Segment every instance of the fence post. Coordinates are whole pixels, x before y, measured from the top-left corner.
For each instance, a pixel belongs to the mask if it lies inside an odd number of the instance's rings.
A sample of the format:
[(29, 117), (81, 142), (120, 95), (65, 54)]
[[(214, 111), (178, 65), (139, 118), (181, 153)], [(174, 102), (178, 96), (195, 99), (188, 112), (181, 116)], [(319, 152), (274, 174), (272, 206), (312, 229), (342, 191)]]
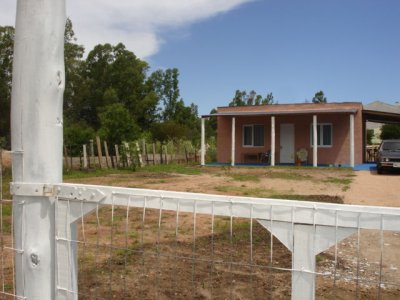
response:
[[(62, 115), (64, 84), (64, 36), (66, 16), (64, 0), (55, 1), (51, 0), (32, 1), (28, 0), (18, 0), (16, 20), (14, 51), (11, 120), (13, 179), (14, 185), (23, 184), (62, 183), (63, 136)], [(34, 194), (29, 188), (27, 194), (13, 195), (13, 216), (14, 232), (16, 299), (36, 299), (49, 300), (56, 299), (55, 226), (55, 198)]]
[(102, 167), (102, 153), (101, 144), (100, 137), (98, 136), (96, 136), (97, 150), (99, 164), (100, 170)]
[(85, 143), (83, 146), (83, 167), (85, 170), (88, 169), (87, 153), (87, 148)]
[(113, 147), (115, 147), (116, 161), (116, 168), (120, 167), (120, 159), (119, 148), (117, 144)]
[(93, 167), (93, 168), (95, 167), (94, 158), (94, 143), (93, 139), (90, 139), (90, 152), (89, 167)]
[(107, 168), (110, 168), (109, 162), (110, 158), (108, 148), (107, 142), (105, 141), (103, 142), (105, 151), (106, 163)]
[(156, 163), (156, 148), (155, 143), (152, 144), (153, 156), (153, 165), (157, 164)]

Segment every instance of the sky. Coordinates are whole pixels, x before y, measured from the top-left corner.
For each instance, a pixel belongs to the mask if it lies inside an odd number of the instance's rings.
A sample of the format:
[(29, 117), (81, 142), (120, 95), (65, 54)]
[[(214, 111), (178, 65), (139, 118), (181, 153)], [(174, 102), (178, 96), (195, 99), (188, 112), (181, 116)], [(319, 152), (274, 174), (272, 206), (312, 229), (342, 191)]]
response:
[[(191, 0), (67, 0), (67, 15), (71, 18), (78, 41), (89, 51), (98, 43), (123, 43), (139, 57), (147, 61), (153, 69), (179, 68), (181, 96), (187, 104), (194, 103), (199, 106), (199, 114), (208, 114), (212, 108), (228, 105), (237, 90), (255, 91), (263, 96), (272, 92), (277, 103), (301, 103), (311, 100), (316, 92), (322, 90), (330, 102), (358, 101), (365, 104), (377, 100), (393, 104), (400, 100), (400, 1), (395, 0)], [(0, 25), (14, 25), (16, 0), (0, 0)]]

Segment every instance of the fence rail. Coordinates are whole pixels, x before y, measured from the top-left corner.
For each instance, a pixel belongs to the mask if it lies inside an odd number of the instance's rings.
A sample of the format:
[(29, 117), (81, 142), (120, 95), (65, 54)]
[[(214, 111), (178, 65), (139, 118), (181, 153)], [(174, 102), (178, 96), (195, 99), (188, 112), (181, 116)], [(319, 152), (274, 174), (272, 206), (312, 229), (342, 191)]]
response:
[[(204, 298), (208, 299), (271, 298), (314, 299), (315, 295), (323, 299), (347, 297), (354, 298), (393, 296), (400, 296), (400, 277), (394, 270), (394, 263), (385, 258), (388, 247), (385, 242), (387, 235), (397, 235), (400, 228), (400, 208), (372, 207), (213, 195), (165, 191), (70, 184), (47, 185), (14, 183), (11, 188), (15, 197), (49, 197), (55, 204), (55, 231), (54, 236), (56, 251), (55, 282), (57, 299), (110, 299), (118, 294), (125, 299), (173, 299)], [(363, 237), (376, 234), (374, 264), (367, 265), (363, 256), (364, 246)], [(348, 265), (342, 255), (348, 248), (342, 246), (342, 239), (353, 245), (352, 264)], [(323, 264), (317, 263), (316, 256), (323, 252)], [(25, 250), (13, 248), (14, 255), (21, 255)], [(20, 268), (17, 272), (26, 272), (28, 267), (19, 263)], [(29, 207), (29, 203), (23, 203), (22, 215)]]

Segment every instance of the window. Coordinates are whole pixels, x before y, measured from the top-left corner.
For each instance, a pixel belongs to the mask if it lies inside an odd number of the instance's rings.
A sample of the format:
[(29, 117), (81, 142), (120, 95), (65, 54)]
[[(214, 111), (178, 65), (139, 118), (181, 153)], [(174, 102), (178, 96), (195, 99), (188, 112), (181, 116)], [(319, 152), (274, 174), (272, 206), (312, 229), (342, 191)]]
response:
[(243, 128), (243, 146), (248, 147), (260, 147), (264, 146), (264, 125), (244, 125)]
[[(332, 145), (332, 124), (317, 124), (317, 143), (318, 147), (331, 147)], [(311, 124), (311, 133), (310, 135), (311, 139), (310, 141), (312, 147), (313, 145), (313, 124)]]

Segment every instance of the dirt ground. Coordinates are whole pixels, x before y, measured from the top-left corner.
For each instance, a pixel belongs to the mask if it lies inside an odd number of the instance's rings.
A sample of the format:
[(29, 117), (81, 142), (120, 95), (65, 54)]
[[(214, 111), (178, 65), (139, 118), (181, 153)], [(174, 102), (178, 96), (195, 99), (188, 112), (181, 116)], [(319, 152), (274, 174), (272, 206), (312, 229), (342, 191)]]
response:
[[(356, 172), (346, 169), (246, 168), (217, 168), (209, 167), (194, 175), (142, 172), (72, 180), (72, 182), (204, 193), (294, 199), (303, 196), (312, 200), (314, 196), (325, 201), (341, 199), (344, 203), (361, 205), (400, 206), (400, 193), (396, 192), (400, 181), (400, 174), (378, 175), (374, 172), (360, 171)], [(277, 299), (290, 299), (290, 273), (268, 268), (272, 265), (283, 268), (290, 268), (290, 252), (274, 238), (273, 261), (268, 260), (268, 247), (272, 240), (267, 236), (259, 241), (265, 247), (259, 249), (254, 245), (253, 258), (260, 262), (255, 269), (242, 262), (249, 256), (242, 253), (244, 248), (248, 250), (248, 241), (238, 241), (237, 249), (241, 249), (242, 256), (232, 252), (232, 244), (227, 243), (227, 229), (214, 236), (215, 241), (222, 241), (222, 249), (218, 250), (221, 256), (228, 253), (227, 257), (220, 259), (218, 264), (211, 264), (215, 259), (205, 260), (202, 265), (192, 257), (193, 244), (191, 226), (191, 216), (182, 216), (181, 220), (189, 226), (181, 240), (174, 244), (170, 239), (161, 244), (165, 252), (174, 254), (163, 256), (156, 250), (145, 255), (148, 245), (142, 243), (142, 259), (147, 265), (144, 277), (158, 283), (155, 290), (139, 280), (134, 283), (127, 283), (126, 288), (140, 291), (131, 298), (151, 299), (156, 295), (162, 299), (183, 299), (187, 298), (206, 299), (212, 297), (216, 299), (258, 299), (262, 298)], [(400, 260), (397, 253), (400, 248), (400, 228), (398, 232), (385, 232), (382, 240), (379, 231), (364, 230), (345, 239), (338, 244), (337, 248), (333, 247), (317, 256), (318, 272), (326, 275), (317, 277), (317, 299), (378, 299), (400, 299)], [(208, 253), (210, 234), (210, 222), (207, 217), (197, 218), (197, 240), (198, 253)], [(165, 224), (174, 224), (174, 214), (166, 217)], [(182, 252), (173, 252), (177, 244), (183, 248)], [(143, 273), (136, 266), (132, 271), (137, 274)], [(124, 277), (120, 272), (114, 269), (116, 276)], [(173, 237), (175, 232), (168, 232), (165, 236)], [(335, 252), (337, 252), (338, 262), (335, 266)], [(197, 278), (191, 278), (194, 268)], [(150, 221), (157, 223), (156, 215)], [(176, 253), (179, 253), (182, 259), (177, 259)], [(249, 285), (253, 293), (249, 296)], [(159, 265), (159, 270), (151, 269)], [(362, 280), (356, 281), (358, 275)], [(118, 262), (120, 267), (125, 264)], [(385, 282), (378, 286), (379, 281)], [(186, 286), (190, 288), (176, 288)], [(89, 289), (88, 294), (94, 291)]]
[[(291, 253), (281, 243), (257, 223), (239, 219), (219, 218), (212, 220), (210, 216), (181, 214), (148, 210), (115, 208), (104, 207), (96, 214), (86, 216), (78, 226), (77, 246), (79, 255), (79, 299), (290, 299), (291, 285)], [(190, 175), (179, 173), (142, 171), (64, 180), (69, 182), (191, 192), (217, 194), (335, 202), (360, 205), (400, 206), (400, 193), (396, 192), (400, 181), (400, 174), (378, 175), (374, 172), (361, 171), (355, 172), (348, 169), (278, 168), (265, 168), (196, 167)], [(337, 248), (333, 247), (317, 256), (317, 270), (316, 299), (400, 299), (400, 258), (398, 254), (400, 247), (400, 228), (398, 232), (384, 232), (383, 237), (379, 231), (363, 230), (339, 242)], [(10, 293), (13, 284), (5, 284)], [(6, 272), (11, 272), (11, 265), (6, 267)]]

